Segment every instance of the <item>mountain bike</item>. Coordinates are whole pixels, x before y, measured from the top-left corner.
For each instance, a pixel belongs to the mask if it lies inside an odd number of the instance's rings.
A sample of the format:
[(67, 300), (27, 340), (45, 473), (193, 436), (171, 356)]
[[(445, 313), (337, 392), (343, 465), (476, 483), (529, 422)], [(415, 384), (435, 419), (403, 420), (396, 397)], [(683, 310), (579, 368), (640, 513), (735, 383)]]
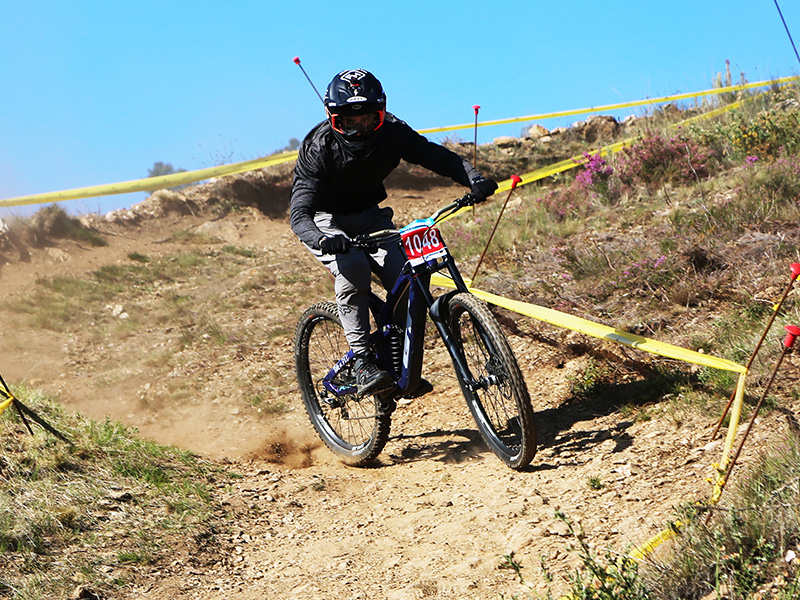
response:
[[(369, 338), (378, 365), (392, 375), (394, 383), (392, 387), (369, 396), (359, 395), (353, 368), (354, 359), (344, 335), (335, 302), (325, 301), (312, 305), (300, 317), (295, 333), (295, 363), (298, 382), (306, 411), (321, 440), (346, 464), (362, 466), (374, 460), (388, 441), (392, 414), (399, 398), (413, 397), (421, 381), (426, 319), (429, 315), (450, 355), (461, 390), (481, 436), (497, 457), (512, 469), (521, 469), (531, 461), (536, 451), (536, 430), (528, 390), (515, 356), (497, 321), (484, 302), (470, 293), (436, 225), (459, 210), (474, 203), (474, 196), (467, 194), (424, 219), (416, 220), (399, 229), (389, 229), (355, 237), (351, 242), (352, 249), (373, 251), (383, 244), (400, 243), (408, 259), (396, 282), (384, 299), (370, 291), (370, 311), (375, 324)], [(435, 298), (430, 290), (432, 274), (440, 271), (451, 279), (454, 289)]]

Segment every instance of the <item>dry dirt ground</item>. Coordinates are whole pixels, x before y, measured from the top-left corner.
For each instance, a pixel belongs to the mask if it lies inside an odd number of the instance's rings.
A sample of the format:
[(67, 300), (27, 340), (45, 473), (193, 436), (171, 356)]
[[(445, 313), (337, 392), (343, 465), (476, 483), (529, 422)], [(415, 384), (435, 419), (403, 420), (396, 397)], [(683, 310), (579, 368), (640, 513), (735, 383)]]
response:
[[(86, 274), (106, 265), (129, 264), (132, 252), (154, 257), (187, 251), (186, 241), (173, 235), (200, 226), (214, 234), (191, 248), (208, 253), (228, 244), (257, 251), (224, 280), (209, 281), (191, 270), (147, 298), (108, 303), (101, 336), (90, 326), (78, 331), (58, 332), (33, 326), (20, 314), (0, 307), (0, 371), (11, 385), (25, 382), (51, 393), (68, 408), (101, 420), (108, 416), (139, 429), (142, 436), (188, 448), (242, 477), (215, 490), (219, 506), (215, 540), (188, 540), (168, 557), (141, 571), (122, 597), (149, 599), (297, 598), (310, 599), (526, 598), (547, 591), (541, 563), (554, 575), (553, 594), (567, 591), (566, 579), (579, 558), (567, 548), (573, 540), (554, 512), (558, 508), (583, 528), (597, 553), (629, 551), (663, 529), (678, 504), (709, 497), (708, 479), (721, 455), (721, 440), (711, 440), (708, 420), (659, 404), (647, 408), (648, 420), (621, 412), (614, 404), (587, 405), (570, 396), (571, 383), (583, 374), (592, 350), (603, 353), (632, 376), (651, 357), (601, 345), (576, 334), (533, 323), (509, 336), (525, 374), (537, 417), (540, 450), (527, 471), (515, 472), (504, 466), (482, 443), (459, 392), (447, 358), (437, 340), (427, 341), (426, 373), (436, 390), (416, 400), (401, 403), (393, 418), (392, 437), (374, 468), (349, 468), (336, 461), (315, 436), (293, 381), (292, 348), (293, 325), (310, 297), (330, 293), (325, 273), (292, 236), (286, 220), (247, 210), (218, 218), (170, 213), (129, 225), (100, 223), (109, 245), (100, 249), (69, 241), (33, 251), (27, 260), (12, 260), (0, 268), (3, 301), (31, 299), (38, 278)], [(425, 215), (459, 193), (453, 187), (391, 194), (400, 222)], [(217, 298), (216, 315), (190, 314), (184, 323), (164, 323), (153, 317), (158, 300), (177, 292), (204, 308)], [(748, 448), (757, 448), (785, 430), (781, 414), (765, 416)], [(229, 334), (227, 343), (215, 344), (197, 325), (211, 318)], [(194, 332), (194, 342), (171, 359), (157, 350), (175, 348), (180, 329)], [(121, 332), (108, 325), (125, 314), (139, 324)], [(511, 556), (522, 569), (500, 568)]]

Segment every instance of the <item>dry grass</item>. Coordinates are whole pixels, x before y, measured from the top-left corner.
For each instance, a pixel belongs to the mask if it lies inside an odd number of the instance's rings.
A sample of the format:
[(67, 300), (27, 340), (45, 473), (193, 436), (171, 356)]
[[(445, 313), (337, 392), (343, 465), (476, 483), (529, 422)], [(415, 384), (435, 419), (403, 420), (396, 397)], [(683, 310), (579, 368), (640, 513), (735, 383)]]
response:
[(132, 565), (152, 563), (173, 550), (172, 543), (206, 531), (211, 514), (211, 486), (223, 474), (186, 451), (138, 440), (135, 431), (109, 420), (101, 424), (64, 411), (35, 391), (20, 387), (14, 394), (70, 440), (69, 445), (38, 429), (32, 437), (9, 409), (0, 419), (0, 540), (0, 557), (6, 566), (0, 574), (0, 595), (21, 599), (66, 597), (80, 584), (99, 592), (119, 589), (133, 576)]

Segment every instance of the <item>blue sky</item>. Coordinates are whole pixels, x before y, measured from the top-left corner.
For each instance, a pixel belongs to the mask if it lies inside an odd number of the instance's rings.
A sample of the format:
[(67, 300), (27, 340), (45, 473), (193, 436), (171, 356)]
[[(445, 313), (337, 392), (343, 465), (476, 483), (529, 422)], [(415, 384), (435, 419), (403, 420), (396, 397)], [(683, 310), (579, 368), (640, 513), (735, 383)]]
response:
[[(110, 0), (31, 0), (0, 5), (0, 199), (145, 177), (156, 160), (192, 170), (265, 156), (300, 138), (324, 116), (321, 104), (292, 58), (297, 55), (320, 92), (335, 73), (346, 68), (368, 68), (384, 83), (389, 110), (417, 129), (473, 122), (473, 104), (481, 105), (480, 120), (493, 120), (708, 89), (729, 58), (735, 81), (743, 71), (749, 81), (799, 74), (800, 68), (773, 0), (607, 2), (515, 0), (495, 3), (465, 0), (383, 2), (295, 2), (172, 0), (125, 2)], [(65, 202), (69, 213), (103, 212), (143, 200), (146, 193)], [(800, 2), (778, 0), (795, 42), (800, 43)], [(500, 135), (519, 135), (525, 124), (480, 128), (477, 138), (480, 144)], [(0, 216), (27, 213), (25, 208), (0, 208)], [(542, 125), (568, 125), (580, 116)], [(472, 130), (451, 134), (471, 141)]]

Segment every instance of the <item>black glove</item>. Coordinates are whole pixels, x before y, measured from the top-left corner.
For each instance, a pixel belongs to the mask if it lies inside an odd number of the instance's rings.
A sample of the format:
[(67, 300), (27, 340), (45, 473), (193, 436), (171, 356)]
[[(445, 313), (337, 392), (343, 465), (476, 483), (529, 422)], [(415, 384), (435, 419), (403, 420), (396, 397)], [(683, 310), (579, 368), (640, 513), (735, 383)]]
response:
[(470, 182), (471, 188), (471, 192), (475, 197), (475, 202), (476, 204), (484, 201), (498, 189), (498, 185), (494, 180), (485, 178), (481, 176), (478, 176)]
[(320, 250), (325, 254), (345, 254), (349, 252), (350, 246), (350, 240), (344, 235), (338, 234), (330, 237), (327, 236), (322, 238), (319, 242)]

